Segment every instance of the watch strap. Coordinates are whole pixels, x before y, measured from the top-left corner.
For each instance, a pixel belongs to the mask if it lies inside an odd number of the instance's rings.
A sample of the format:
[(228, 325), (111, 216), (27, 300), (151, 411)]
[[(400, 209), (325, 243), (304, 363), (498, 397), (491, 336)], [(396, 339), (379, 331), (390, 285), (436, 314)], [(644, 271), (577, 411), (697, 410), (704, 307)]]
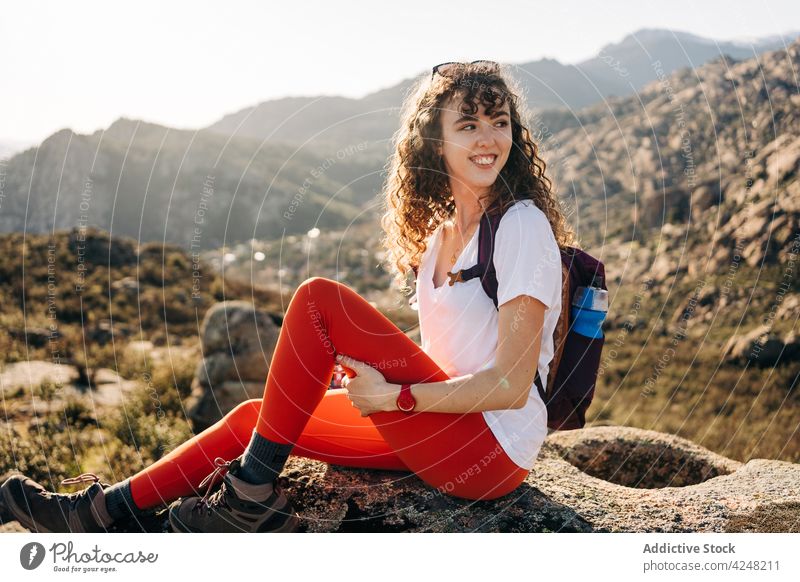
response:
[(399, 394), (396, 402), (398, 409), (404, 412), (409, 413), (413, 412), (416, 407), (416, 400), (411, 391), (411, 383), (405, 383), (401, 385), (400, 394)]

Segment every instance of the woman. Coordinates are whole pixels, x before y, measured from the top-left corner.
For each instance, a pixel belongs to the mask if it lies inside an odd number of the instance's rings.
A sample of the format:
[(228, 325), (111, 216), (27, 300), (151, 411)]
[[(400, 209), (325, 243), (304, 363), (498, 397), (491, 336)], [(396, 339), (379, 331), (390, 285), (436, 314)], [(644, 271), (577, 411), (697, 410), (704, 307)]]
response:
[[(91, 473), (64, 482), (94, 481), (89, 488), (72, 495), (53, 494), (21, 475), (3, 485), (3, 501), (23, 526), (41, 531), (102, 531), (119, 519), (139, 515), (173, 500), (168, 517), (175, 532), (280, 532), (296, 530), (299, 520), (277, 480), (289, 453), (347, 466), (411, 471), (443, 493), (467, 499), (494, 499), (515, 490), (530, 472), (546, 434), (546, 409), (533, 382), (537, 368), (545, 381), (553, 352), (553, 332), (561, 309), (561, 270), (558, 246), (574, 243), (529, 133), (521, 121), (520, 102), (507, 76), (495, 62), (439, 64), (406, 101), (385, 193), (387, 208), (382, 220), (388, 265), (401, 287), (411, 267), (418, 267), (417, 292), (422, 348), (349, 287), (329, 279), (314, 277), (300, 285), (288, 306), (262, 397), (242, 403), (218, 422), (133, 477), (105, 489)], [(484, 292), (478, 279), (452, 284), (448, 274), (477, 263), (478, 224), (484, 212), (504, 212), (495, 239), (494, 261), (498, 280), (498, 310)], [(327, 390), (337, 361), (348, 371), (344, 389)]]

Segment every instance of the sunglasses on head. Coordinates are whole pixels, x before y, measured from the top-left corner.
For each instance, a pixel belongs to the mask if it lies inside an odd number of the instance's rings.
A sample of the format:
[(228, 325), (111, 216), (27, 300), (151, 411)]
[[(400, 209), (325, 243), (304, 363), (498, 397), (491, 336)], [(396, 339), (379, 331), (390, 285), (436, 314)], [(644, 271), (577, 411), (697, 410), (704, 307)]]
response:
[(437, 65), (432, 68), (431, 78), (432, 80), (437, 73), (443, 76), (448, 77), (459, 68), (469, 65), (482, 64), (491, 67), (492, 72), (500, 68), (497, 62), (486, 60), (477, 60), (469, 63), (457, 62), (448, 62)]

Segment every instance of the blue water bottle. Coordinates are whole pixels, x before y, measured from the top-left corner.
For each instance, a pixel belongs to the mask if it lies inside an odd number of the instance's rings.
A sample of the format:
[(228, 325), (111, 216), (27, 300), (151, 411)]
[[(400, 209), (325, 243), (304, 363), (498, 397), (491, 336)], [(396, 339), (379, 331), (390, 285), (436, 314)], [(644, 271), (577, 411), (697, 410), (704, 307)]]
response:
[(608, 310), (608, 292), (601, 288), (602, 282), (602, 276), (595, 275), (589, 287), (578, 287), (573, 298), (571, 310), (573, 325), (573, 330), (582, 335), (591, 338), (603, 338), (602, 325)]

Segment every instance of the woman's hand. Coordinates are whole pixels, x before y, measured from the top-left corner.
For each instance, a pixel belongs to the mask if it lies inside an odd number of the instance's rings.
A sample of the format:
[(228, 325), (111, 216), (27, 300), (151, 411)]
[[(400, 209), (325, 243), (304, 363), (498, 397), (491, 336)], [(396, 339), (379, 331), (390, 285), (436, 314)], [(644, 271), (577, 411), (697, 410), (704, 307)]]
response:
[(399, 393), (399, 387), (387, 383), (384, 377), (379, 371), (368, 364), (345, 355), (339, 353), (336, 358), (337, 363), (355, 372), (356, 376), (351, 378), (347, 375), (342, 381), (342, 386), (347, 389), (349, 398), (354, 407), (359, 409), (363, 418), (375, 412), (396, 410), (396, 400)]

